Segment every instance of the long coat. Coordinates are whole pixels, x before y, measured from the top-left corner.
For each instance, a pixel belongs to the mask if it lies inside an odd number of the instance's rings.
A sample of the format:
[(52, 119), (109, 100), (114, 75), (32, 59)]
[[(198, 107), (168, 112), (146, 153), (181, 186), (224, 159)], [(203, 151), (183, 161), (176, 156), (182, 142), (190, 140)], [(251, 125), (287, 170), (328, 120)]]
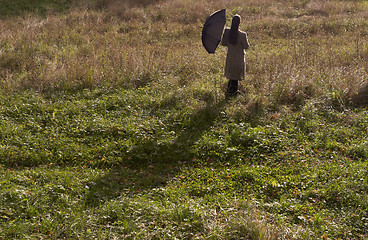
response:
[(245, 54), (244, 50), (249, 48), (248, 38), (246, 33), (241, 31), (238, 32), (238, 36), (237, 43), (233, 45), (229, 43), (229, 37), (230, 29), (226, 28), (224, 32), (221, 44), (228, 47), (228, 49), (225, 66), (225, 77), (232, 80), (243, 80), (245, 76)]

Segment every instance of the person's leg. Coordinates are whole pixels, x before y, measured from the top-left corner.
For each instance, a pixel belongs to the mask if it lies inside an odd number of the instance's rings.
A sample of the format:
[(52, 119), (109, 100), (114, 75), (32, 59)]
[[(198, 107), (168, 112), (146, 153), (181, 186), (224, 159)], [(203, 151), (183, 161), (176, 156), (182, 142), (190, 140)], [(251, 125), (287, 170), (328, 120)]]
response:
[(238, 80), (229, 80), (228, 85), (227, 93), (227, 97), (232, 97), (236, 95), (238, 90)]

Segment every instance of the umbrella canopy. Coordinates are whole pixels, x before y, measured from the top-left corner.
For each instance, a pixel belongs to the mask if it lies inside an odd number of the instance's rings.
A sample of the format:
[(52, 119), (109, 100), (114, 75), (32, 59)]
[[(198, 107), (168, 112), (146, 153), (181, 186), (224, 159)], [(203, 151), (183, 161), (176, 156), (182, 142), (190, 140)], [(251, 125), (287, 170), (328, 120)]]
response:
[(210, 15), (206, 20), (203, 27), (202, 32), (202, 41), (203, 45), (209, 54), (210, 53), (215, 53), (215, 51), (221, 40), (225, 24), (226, 24), (226, 9), (222, 9), (215, 12)]

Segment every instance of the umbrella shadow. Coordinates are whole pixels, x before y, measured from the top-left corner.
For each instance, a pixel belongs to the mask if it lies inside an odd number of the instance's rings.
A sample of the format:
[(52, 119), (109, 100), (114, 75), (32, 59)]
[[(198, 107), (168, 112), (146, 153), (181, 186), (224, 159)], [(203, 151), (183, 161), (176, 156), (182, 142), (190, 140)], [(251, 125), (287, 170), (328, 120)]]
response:
[(134, 195), (143, 191), (161, 187), (166, 185), (176, 176), (183, 166), (191, 166), (194, 155), (192, 147), (213, 124), (220, 115), (227, 102), (225, 99), (217, 103), (209, 103), (204, 107), (188, 117), (189, 121), (183, 126), (181, 131), (174, 140), (163, 144), (153, 140), (138, 144), (131, 150), (130, 163), (126, 166), (116, 168), (99, 177), (94, 181), (89, 184), (89, 190), (85, 198), (85, 205), (89, 207), (96, 207), (108, 201), (123, 195)]

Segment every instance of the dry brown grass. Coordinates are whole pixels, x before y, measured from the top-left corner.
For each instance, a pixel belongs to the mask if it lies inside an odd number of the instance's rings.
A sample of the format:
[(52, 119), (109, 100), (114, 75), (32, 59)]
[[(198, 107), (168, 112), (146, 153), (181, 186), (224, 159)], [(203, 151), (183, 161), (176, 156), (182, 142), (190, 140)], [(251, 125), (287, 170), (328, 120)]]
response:
[(101, 0), (94, 2), (74, 3), (73, 8), (68, 12), (60, 14), (49, 14), (44, 18), (29, 14), (23, 17), (0, 20), (0, 67), (1, 89), (8, 91), (14, 91), (32, 88), (38, 91), (48, 92), (58, 89), (70, 90), (84, 88), (91, 88), (101, 85), (122, 85), (126, 87), (140, 87), (152, 82), (180, 80), (180, 84), (195, 87), (204, 80), (221, 78), (225, 49), (220, 48), (215, 56), (208, 55), (201, 46), (200, 37), (202, 24), (207, 15), (216, 9), (227, 8), (229, 19), (234, 12), (242, 15), (244, 20), (241, 27), (248, 32), (251, 48), (247, 55), (248, 73), (247, 80), (242, 84), (247, 96), (241, 104), (246, 105), (252, 95), (262, 95), (267, 104), (300, 104), (308, 98), (328, 99), (338, 96), (345, 103), (352, 101), (357, 104), (357, 100), (363, 94), (360, 90), (367, 80), (368, 34), (366, 18), (368, 14), (366, 1), (328, 1), (316, 0), (294, 1), (244, 1), (240, 0), (224, 1), (165, 0), (157, 1), (132, 1)]

